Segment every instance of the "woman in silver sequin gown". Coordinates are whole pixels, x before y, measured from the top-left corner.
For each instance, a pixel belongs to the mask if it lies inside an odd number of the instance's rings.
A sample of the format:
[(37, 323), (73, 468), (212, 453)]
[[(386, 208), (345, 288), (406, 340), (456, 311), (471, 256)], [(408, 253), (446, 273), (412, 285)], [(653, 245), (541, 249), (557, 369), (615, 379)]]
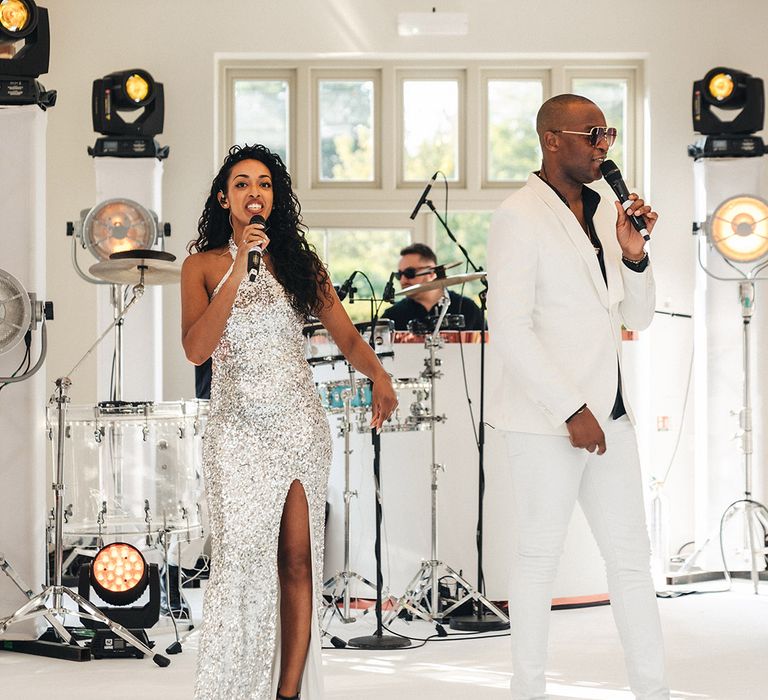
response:
[[(331, 458), (330, 429), (304, 355), (302, 329), (306, 315), (314, 314), (321, 320), (351, 363), (374, 382), (372, 426), (380, 428), (397, 404), (389, 376), (349, 320), (319, 259), (306, 243), (289, 176), (280, 158), (261, 146), (232, 148), (214, 182), (198, 226), (200, 236), (189, 246), (198, 252), (186, 259), (182, 272), (182, 338), (187, 357), (197, 365), (213, 357), (210, 412), (204, 440), (204, 471), (210, 516), (212, 566), (205, 597), (195, 694), (198, 700), (273, 700), (279, 698), (321, 699), (323, 694), (319, 627), (322, 581), (325, 495)], [(258, 244), (265, 250), (258, 274), (248, 274), (248, 251)], [(263, 222), (250, 223), (257, 213)]]

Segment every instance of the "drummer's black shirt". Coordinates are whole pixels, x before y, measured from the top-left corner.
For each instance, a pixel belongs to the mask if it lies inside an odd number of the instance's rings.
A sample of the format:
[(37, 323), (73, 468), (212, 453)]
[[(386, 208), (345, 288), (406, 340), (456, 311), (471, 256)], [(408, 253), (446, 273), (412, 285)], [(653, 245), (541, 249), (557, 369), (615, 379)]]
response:
[[(439, 312), (439, 302), (429, 310), (412, 298), (406, 297), (389, 308), (382, 314), (382, 318), (394, 320), (396, 330), (408, 330), (408, 322), (413, 320), (424, 321), (437, 316)], [(447, 314), (460, 314), (464, 316), (465, 322), (465, 330), (480, 330), (484, 328), (482, 312), (475, 302), (469, 298), (449, 291), (450, 302)]]

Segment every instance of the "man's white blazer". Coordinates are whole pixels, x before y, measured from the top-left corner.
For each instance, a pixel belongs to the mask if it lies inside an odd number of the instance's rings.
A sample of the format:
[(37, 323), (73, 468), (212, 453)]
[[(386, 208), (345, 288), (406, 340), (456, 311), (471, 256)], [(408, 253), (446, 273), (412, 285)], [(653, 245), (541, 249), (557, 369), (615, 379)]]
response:
[[(507, 199), (493, 215), (488, 244), (488, 326), (490, 331), (487, 421), (501, 430), (541, 434), (568, 435), (564, 421), (585, 402), (602, 425), (610, 418), (616, 395), (621, 357), (621, 325), (638, 331), (650, 325), (655, 305), (655, 286), (650, 264), (642, 273), (631, 270), (623, 264), (615, 230), (616, 210), (612, 199), (602, 198), (594, 217), (594, 225), (603, 247), (608, 285), (604, 281), (594, 247), (571, 211), (548, 184), (532, 173), (526, 185)], [(628, 417), (635, 422), (624, 386), (621, 390)]]

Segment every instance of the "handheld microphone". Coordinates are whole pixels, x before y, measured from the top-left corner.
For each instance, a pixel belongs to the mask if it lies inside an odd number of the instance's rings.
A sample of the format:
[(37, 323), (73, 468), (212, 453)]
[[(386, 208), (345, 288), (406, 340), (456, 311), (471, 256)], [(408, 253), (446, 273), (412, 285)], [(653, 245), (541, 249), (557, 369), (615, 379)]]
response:
[[(612, 160), (606, 160), (600, 164), (601, 172), (606, 181), (612, 189), (617, 198), (622, 205), (625, 211), (631, 206), (632, 202), (629, 198), (629, 191), (623, 179), (619, 169)], [(650, 235), (646, 229), (646, 225), (643, 219), (630, 214), (629, 218), (634, 228), (641, 233), (645, 241), (650, 240)]]
[(358, 272), (356, 269), (342, 284), (337, 291), (338, 297), (341, 302), (349, 295), (352, 288), (352, 284), (354, 279)]
[(410, 216), (411, 221), (415, 219), (420, 209), (426, 201), (429, 193), (433, 184), (436, 180), (439, 171), (434, 173), (430, 180), (428, 182), (415, 207)]
[[(259, 273), (260, 265), (263, 254), (263, 250), (261, 245), (257, 245), (249, 250), (248, 257), (248, 267), (249, 275), (255, 275)], [(264, 230), (266, 222), (263, 216), (257, 214), (252, 216), (248, 225), (259, 224)]]

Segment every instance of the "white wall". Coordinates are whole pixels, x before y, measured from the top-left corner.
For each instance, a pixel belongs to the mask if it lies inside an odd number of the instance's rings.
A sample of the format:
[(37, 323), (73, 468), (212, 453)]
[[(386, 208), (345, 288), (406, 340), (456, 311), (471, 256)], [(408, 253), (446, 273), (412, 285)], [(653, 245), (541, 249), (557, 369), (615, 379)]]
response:
[[(95, 290), (77, 278), (69, 265), (64, 223), (95, 202), (93, 165), (85, 150), (95, 140), (90, 117), (91, 80), (114, 70), (142, 66), (166, 86), (166, 122), (160, 142), (171, 147), (164, 178), (164, 218), (174, 225), (168, 249), (182, 259), (186, 242), (192, 237), (214, 167), (214, 55), (218, 52), (250, 54), (288, 51), (323, 54), (473, 53), (517, 55), (556, 54), (582, 58), (587, 51), (599, 65), (601, 56), (645, 58), (649, 134), (647, 178), (653, 203), (663, 218), (654, 236), (653, 251), (660, 308), (691, 312), (695, 265), (691, 238), (692, 196), (691, 164), (684, 149), (692, 140), (690, 109), (691, 83), (715, 65), (728, 65), (768, 78), (768, 57), (760, 40), (743, 40), (742, 29), (768, 26), (768, 5), (762, 0), (703, 2), (699, 0), (653, 0), (637, 3), (598, 0), (531, 2), (516, 0), (455, 0), (439, 5), (440, 10), (469, 12), (470, 35), (457, 38), (399, 38), (396, 31), (397, 12), (417, 9), (410, 0), (290, 0), (272, 3), (236, 1), (168, 0), (162, 3), (146, 0), (48, 0), (52, 35), (51, 72), (41, 80), (47, 88), (59, 90), (59, 104), (50, 112), (48, 138), (48, 296), (56, 302), (57, 317), (50, 330), (51, 350), (47, 368), (49, 381), (72, 366), (96, 331)], [(658, 318), (649, 336), (651, 399), (643, 427), (648, 442), (647, 469), (660, 476), (673, 449), (690, 354), (693, 324), (686, 320)], [(693, 432), (687, 428), (669, 484), (673, 522), (672, 545), (693, 538)], [(193, 395), (192, 371), (183, 358), (178, 340), (179, 298), (171, 291), (165, 295), (165, 398), (176, 399)], [(73, 401), (95, 401), (95, 368), (91, 361), (74, 378)], [(673, 431), (655, 435), (655, 415), (671, 415)], [(745, 26), (725, 22), (730, 10)]]

